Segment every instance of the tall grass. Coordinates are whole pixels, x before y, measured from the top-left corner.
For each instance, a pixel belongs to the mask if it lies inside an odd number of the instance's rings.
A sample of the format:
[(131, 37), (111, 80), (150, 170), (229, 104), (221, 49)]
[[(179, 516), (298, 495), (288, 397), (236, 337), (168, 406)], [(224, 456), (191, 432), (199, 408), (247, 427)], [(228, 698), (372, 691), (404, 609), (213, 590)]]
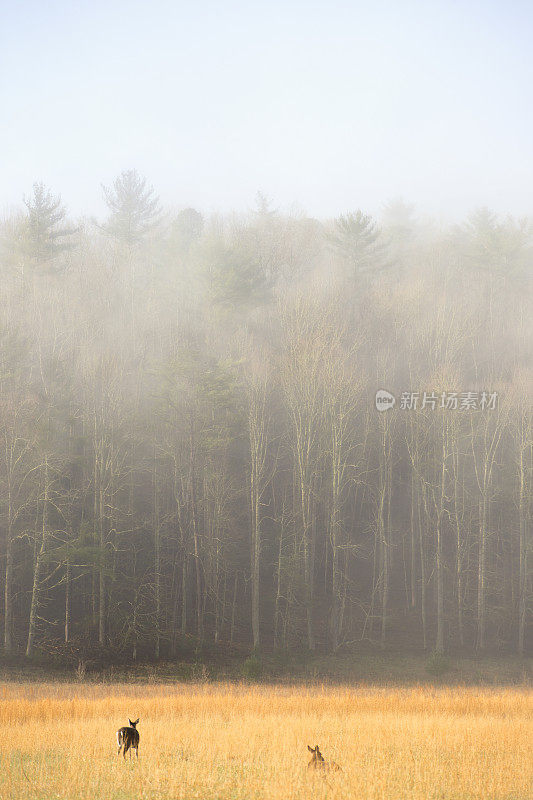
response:
[[(106, 800), (136, 798), (163, 800), (171, 798), (307, 800), (311, 797), (378, 799), (529, 800), (533, 795), (533, 692), (529, 689), (485, 689), (274, 687), (223, 685), (19, 685), (0, 685), (0, 797), (11, 800), (20, 798)], [(116, 758), (115, 729), (138, 716), (140, 737), (139, 760)], [(341, 763), (342, 773), (316, 775), (307, 770), (307, 744), (319, 744), (325, 757)]]

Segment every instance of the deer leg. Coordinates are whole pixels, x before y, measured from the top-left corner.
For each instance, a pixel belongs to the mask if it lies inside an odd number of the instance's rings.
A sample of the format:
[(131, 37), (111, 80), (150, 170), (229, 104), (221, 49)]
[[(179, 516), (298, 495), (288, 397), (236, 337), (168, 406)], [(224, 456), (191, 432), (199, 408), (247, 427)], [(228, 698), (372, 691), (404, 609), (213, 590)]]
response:
[[(123, 756), (125, 760), (127, 750), (131, 747), (130, 746), (129, 742), (125, 742), (127, 743), (124, 743)], [(130, 759), (131, 757), (131, 752), (130, 754)]]

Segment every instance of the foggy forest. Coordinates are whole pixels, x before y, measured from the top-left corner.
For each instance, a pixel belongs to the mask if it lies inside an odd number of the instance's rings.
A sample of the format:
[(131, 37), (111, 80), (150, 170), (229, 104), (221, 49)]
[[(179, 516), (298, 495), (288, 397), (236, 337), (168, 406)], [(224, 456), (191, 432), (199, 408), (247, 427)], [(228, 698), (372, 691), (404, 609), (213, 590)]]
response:
[[(386, 200), (375, 215), (355, 207), (333, 219), (314, 219), (301, 210), (283, 211), (260, 192), (247, 213), (207, 214), (190, 207), (164, 208), (148, 179), (130, 169), (101, 186), (107, 213), (98, 218), (72, 219), (60, 190), (36, 183), (2, 221), (0, 235), (0, 553), (4, 652), (15, 655), (51, 654), (66, 660), (97, 652), (104, 659), (175, 659), (185, 647), (279, 651), (351, 652), (363, 647), (423, 652), (532, 653), (533, 570), (532, 303), (533, 228), (531, 220), (505, 217), (482, 207), (456, 223), (435, 222), (402, 199)], [(375, 400), (379, 392), (394, 399), (384, 411)]]

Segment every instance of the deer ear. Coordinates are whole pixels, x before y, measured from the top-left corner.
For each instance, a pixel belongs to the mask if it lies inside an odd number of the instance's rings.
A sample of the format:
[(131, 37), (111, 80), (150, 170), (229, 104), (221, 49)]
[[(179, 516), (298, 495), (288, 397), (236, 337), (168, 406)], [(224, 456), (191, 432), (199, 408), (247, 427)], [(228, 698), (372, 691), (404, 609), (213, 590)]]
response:
[(310, 746), (309, 745), (307, 746), (309, 751), (312, 752), (314, 752), (314, 749)]
[(140, 719), (139, 717), (135, 722), (134, 724), (137, 725), (139, 723)]
[(132, 720), (128, 718), (128, 719), (130, 726), (132, 726), (135, 724), (131, 721)]

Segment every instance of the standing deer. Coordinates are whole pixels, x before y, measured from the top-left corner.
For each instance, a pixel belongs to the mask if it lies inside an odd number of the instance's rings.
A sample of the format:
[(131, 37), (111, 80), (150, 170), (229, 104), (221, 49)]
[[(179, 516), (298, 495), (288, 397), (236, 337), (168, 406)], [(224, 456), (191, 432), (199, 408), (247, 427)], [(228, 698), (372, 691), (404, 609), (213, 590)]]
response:
[[(121, 727), (117, 732), (118, 751), (116, 755), (120, 754), (121, 747), (123, 747), (123, 756), (125, 760), (126, 753), (130, 748), (135, 749), (137, 757), (138, 759), (138, 749), (140, 737), (136, 727), (139, 722), (139, 717), (135, 722), (129, 721), (131, 727)], [(131, 758), (131, 750), (130, 752), (130, 760)]]
[(308, 745), (308, 750), (313, 754), (311, 759), (308, 764), (308, 768), (316, 768), (326, 770), (331, 770), (338, 771), (342, 768), (334, 761), (329, 762), (324, 759), (319, 749), (319, 747), (317, 744), (314, 749)]

